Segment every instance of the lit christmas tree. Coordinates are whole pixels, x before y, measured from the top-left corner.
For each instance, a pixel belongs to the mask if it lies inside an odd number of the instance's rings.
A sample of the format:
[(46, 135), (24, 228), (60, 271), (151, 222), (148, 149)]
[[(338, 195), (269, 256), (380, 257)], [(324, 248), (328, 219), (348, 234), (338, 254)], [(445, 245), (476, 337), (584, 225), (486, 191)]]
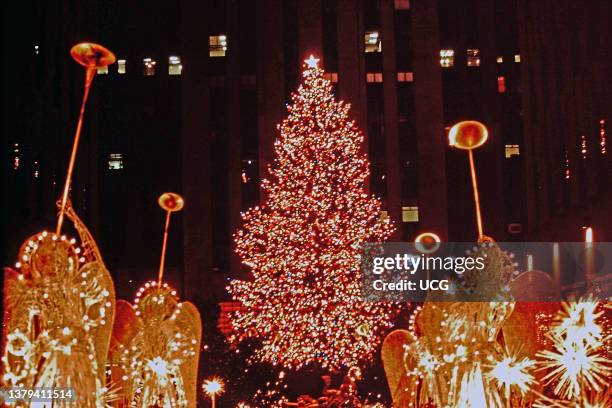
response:
[(350, 105), (334, 99), (331, 85), (317, 65), (318, 60), (311, 56), (306, 62), (302, 85), (292, 96), (292, 104), (287, 107), (289, 114), (279, 127), (280, 136), (275, 143), (276, 160), (270, 170), (270, 178), (261, 183), (267, 194), (265, 204), (243, 213), (243, 227), (235, 234), (237, 252), (253, 274), (250, 281), (233, 281), (229, 289), (235, 299), (243, 307), (232, 316), (233, 341), (255, 336), (263, 342), (254, 355), (257, 359), (297, 370), (306, 364), (317, 364), (326, 369), (334, 370), (345, 369), (367, 359), (380, 343), (380, 331), (390, 326), (394, 311), (391, 305), (364, 301), (360, 295), (360, 251), (364, 242), (383, 242), (393, 231), (392, 223), (380, 217), (381, 201), (366, 192), (365, 182), (369, 175), (369, 162), (361, 147), (364, 137), (354, 122), (348, 119)]

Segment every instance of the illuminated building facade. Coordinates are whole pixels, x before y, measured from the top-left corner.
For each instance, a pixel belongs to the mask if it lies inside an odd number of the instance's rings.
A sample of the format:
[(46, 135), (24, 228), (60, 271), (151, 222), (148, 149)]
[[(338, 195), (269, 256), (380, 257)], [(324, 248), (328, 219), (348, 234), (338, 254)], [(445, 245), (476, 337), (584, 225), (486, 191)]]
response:
[[(475, 239), (473, 206), (465, 156), (448, 147), (445, 130), (459, 120), (476, 119), (488, 125), (490, 141), (476, 153), (485, 231), (499, 240), (571, 238), (569, 231), (589, 219), (584, 197), (596, 197), (610, 187), (609, 154), (605, 145), (611, 119), (610, 60), (602, 50), (610, 50), (610, 39), (602, 35), (611, 8), (599, 1), (581, 5), (566, 2), (553, 8), (550, 1), (428, 0), (211, 0), (195, 2), (148, 1), (146, 10), (128, 2), (79, 2), (78, 10), (62, 11), (44, 2), (23, 27), (24, 36), (11, 45), (19, 64), (13, 64), (15, 83), (7, 82), (7, 93), (17, 99), (12, 123), (4, 123), (7, 185), (17, 199), (9, 203), (5, 236), (28, 236), (10, 229), (12, 225), (30, 225), (34, 231), (56, 212), (46, 204), (58, 196), (72, 123), (69, 119), (76, 114), (82, 78), (66, 52), (76, 40), (94, 39), (111, 47), (119, 62), (100, 72), (94, 86), (72, 194), (75, 205), (99, 239), (111, 271), (117, 275), (118, 287), (141, 284), (121, 279), (155, 268), (162, 225), (154, 199), (163, 191), (181, 191), (186, 200), (183, 221), (169, 246), (167, 279), (190, 299), (221, 294), (228, 278), (244, 272), (233, 254), (232, 234), (240, 223), (240, 212), (260, 202), (259, 184), (271, 159), (276, 126), (285, 116), (285, 102), (298, 84), (303, 60), (312, 53), (319, 57), (340, 98), (351, 103), (353, 116), (365, 133), (371, 166), (370, 191), (384, 198), (384, 210), (399, 226), (394, 239), (409, 241), (423, 231), (434, 231), (443, 238), (458, 241)], [(4, 249), (7, 256), (18, 251), (10, 246)]]

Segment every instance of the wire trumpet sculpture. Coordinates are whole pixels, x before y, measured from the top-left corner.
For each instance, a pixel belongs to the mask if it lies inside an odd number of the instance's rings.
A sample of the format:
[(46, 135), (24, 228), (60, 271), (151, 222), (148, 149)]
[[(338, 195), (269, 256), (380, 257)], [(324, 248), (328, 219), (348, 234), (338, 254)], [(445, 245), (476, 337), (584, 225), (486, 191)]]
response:
[(117, 318), (113, 333), (113, 343), (109, 357), (112, 368), (111, 379), (121, 387), (119, 407), (135, 407), (166, 406), (191, 408), (196, 406), (197, 373), (202, 330), (200, 315), (196, 307), (191, 302), (180, 302), (176, 292), (168, 284), (163, 282), (164, 267), (171, 214), (180, 211), (184, 205), (184, 199), (176, 193), (164, 193), (158, 198), (158, 203), (162, 209), (166, 211), (166, 217), (158, 276), (158, 280), (148, 282), (138, 291), (133, 305), (120, 299), (117, 303)]
[(477, 179), (473, 154), (473, 150), (483, 145), (488, 140), (488, 130), (482, 123), (475, 121), (464, 121), (456, 124), (450, 129), (449, 136), (449, 143), (450, 145), (463, 150), (467, 150), (468, 154), (472, 186), (474, 198), (478, 236), (478, 240), (482, 241), (485, 237), (483, 230), (483, 225)]
[[(62, 402), (62, 407), (104, 407), (113, 397), (106, 386), (105, 367), (115, 312), (115, 294), (113, 282), (94, 239), (71, 205), (69, 195), (88, 94), (97, 68), (112, 64), (115, 60), (114, 54), (102, 46), (92, 43), (79, 43), (70, 50), (73, 59), (85, 67), (85, 81), (83, 98), (77, 124), (62, 197), (58, 203), (59, 213), (55, 232), (42, 231), (28, 238), (21, 246), (15, 268), (5, 269), (4, 317), (5, 327), (2, 382), (5, 386), (24, 388), (44, 387), (76, 390), (73, 398)], [(61, 234), (62, 225), (66, 217), (72, 222), (81, 241)], [(29, 406), (29, 401), (16, 401), (16, 406)], [(38, 406), (53, 406), (51, 402)]]

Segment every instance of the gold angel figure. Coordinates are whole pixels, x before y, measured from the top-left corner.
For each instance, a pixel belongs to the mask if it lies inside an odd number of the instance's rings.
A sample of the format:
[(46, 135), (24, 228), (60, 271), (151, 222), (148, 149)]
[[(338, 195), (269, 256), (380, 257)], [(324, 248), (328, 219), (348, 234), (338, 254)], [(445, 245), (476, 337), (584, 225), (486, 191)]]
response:
[(196, 307), (190, 302), (180, 302), (175, 291), (163, 282), (163, 269), (168, 230), (171, 213), (180, 210), (183, 206), (183, 199), (176, 194), (166, 193), (159, 198), (160, 206), (167, 211), (166, 222), (158, 280), (146, 283), (138, 292), (133, 305), (128, 302), (120, 300), (117, 304), (117, 317), (113, 331), (113, 342), (110, 352), (110, 358), (112, 369), (112, 379), (121, 386), (121, 399), (116, 405), (120, 407), (196, 407), (197, 376), (202, 329), (200, 315)]
[[(414, 332), (402, 330), (390, 334), (383, 344), (382, 355), (395, 406), (402, 407), (416, 406), (483, 407), (501, 407), (507, 402), (495, 387), (488, 386), (493, 382), (489, 375), (497, 362), (505, 359), (505, 352), (498, 339), (501, 328), (513, 311), (514, 304), (511, 296), (504, 288), (508, 283), (514, 271), (514, 265), (508, 255), (492, 242), (482, 242), (473, 256), (485, 256), (485, 267), (481, 272), (464, 274), (461, 284), (456, 286), (455, 294), (445, 292), (440, 295), (430, 294), (414, 322)], [(496, 301), (457, 301), (462, 297), (457, 295), (472, 292)]]
[(538, 307), (519, 305), (515, 302), (516, 289), (520, 292), (522, 281), (543, 280), (542, 276), (530, 270), (513, 281), (516, 266), (509, 255), (500, 249), (493, 239), (484, 234), (473, 151), (484, 144), (488, 137), (488, 130), (481, 122), (463, 120), (449, 130), (449, 144), (468, 153), (478, 235), (478, 246), (472, 255), (486, 258), (484, 270), (467, 272), (455, 280), (452, 290), (439, 294), (431, 291), (425, 303), (412, 317), (410, 330), (397, 330), (388, 335), (382, 345), (382, 359), (395, 407), (402, 408), (422, 406), (477, 408), (484, 407), (530, 407), (534, 397), (533, 389), (537, 387), (534, 358), (538, 340), (535, 328), (535, 311)]
[(113, 380), (121, 385), (122, 401), (117, 405), (135, 407), (196, 407), (197, 371), (202, 328), (199, 313), (194, 305), (189, 302), (179, 302), (175, 292), (166, 284), (159, 285), (153, 280), (138, 291), (134, 306), (125, 301), (118, 301), (118, 317), (115, 327), (113, 346), (111, 350), (111, 363), (113, 367)]
[[(107, 402), (107, 389), (105, 385), (105, 366), (113, 323), (115, 307), (115, 293), (112, 279), (104, 264), (96, 244), (88, 230), (76, 214), (68, 200), (65, 207), (65, 215), (72, 221), (81, 241), (79, 246), (76, 239), (44, 231), (27, 239), (21, 247), (15, 269), (5, 268), (5, 329), (2, 382), (5, 386), (25, 388), (42, 387), (70, 390), (72, 398), (45, 403), (37, 403), (36, 407), (105, 407)], [(24, 401), (14, 404), (18, 406), (28, 406), (29, 402)]]

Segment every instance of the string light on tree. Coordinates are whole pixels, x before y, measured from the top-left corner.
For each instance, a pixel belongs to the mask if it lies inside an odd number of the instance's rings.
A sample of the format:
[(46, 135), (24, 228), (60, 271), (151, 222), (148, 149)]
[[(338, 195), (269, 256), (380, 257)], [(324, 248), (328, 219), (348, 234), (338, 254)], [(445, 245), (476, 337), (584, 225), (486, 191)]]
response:
[(365, 183), (370, 174), (368, 159), (361, 149), (364, 137), (362, 133), (348, 116), (350, 105), (334, 98), (330, 81), (324, 78), (324, 70), (318, 67), (318, 59), (312, 56), (305, 62), (302, 83), (288, 107), (288, 116), (278, 127), (280, 134), (274, 145), (276, 157), (270, 169), (270, 177), (261, 184), (267, 194), (265, 203), (242, 214), (243, 226), (235, 235), (237, 251), (243, 263), (251, 269), (252, 279), (248, 281), (233, 281), (228, 289), (243, 308), (232, 315), (232, 324), (235, 331), (231, 341), (257, 336), (262, 342), (255, 355), (256, 359), (295, 369), (311, 363), (330, 369), (346, 369), (368, 358), (380, 343), (380, 330), (389, 326), (395, 311), (388, 305), (364, 302), (360, 297), (360, 254), (362, 242), (384, 242), (394, 230), (389, 221), (379, 219), (381, 201), (366, 192)]

